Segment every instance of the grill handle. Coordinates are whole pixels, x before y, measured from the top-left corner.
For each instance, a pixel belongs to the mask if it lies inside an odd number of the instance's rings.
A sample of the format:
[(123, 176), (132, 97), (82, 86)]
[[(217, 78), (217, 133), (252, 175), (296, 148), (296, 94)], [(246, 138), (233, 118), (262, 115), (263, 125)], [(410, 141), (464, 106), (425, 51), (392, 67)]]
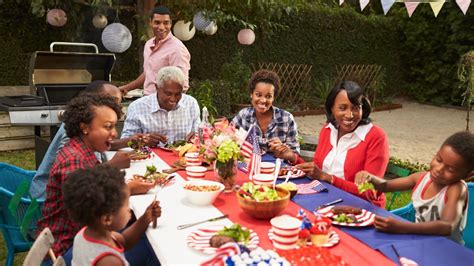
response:
[(98, 54), (98, 48), (95, 44), (91, 43), (85, 43), (67, 42), (52, 42), (50, 45), (50, 52), (54, 52), (54, 46), (56, 45), (73, 46), (89, 47), (93, 47), (95, 49), (95, 53)]

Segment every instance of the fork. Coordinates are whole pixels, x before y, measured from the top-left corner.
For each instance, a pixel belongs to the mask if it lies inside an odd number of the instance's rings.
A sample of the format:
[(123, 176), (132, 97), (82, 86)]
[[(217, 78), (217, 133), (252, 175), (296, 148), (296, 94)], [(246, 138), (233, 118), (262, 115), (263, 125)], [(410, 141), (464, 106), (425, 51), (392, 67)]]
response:
[(287, 174), (285, 180), (283, 183), (287, 183), (290, 177), (293, 173), (291, 169), (287, 172)]
[[(165, 181), (163, 183), (159, 184), (159, 185), (161, 189), (169, 183), (175, 176), (176, 175), (169, 175)], [(153, 222), (153, 223), (152, 227), (155, 228), (157, 227), (157, 220), (156, 218)], [(158, 189), (155, 193), (155, 196), (153, 201), (154, 203), (157, 199)]]

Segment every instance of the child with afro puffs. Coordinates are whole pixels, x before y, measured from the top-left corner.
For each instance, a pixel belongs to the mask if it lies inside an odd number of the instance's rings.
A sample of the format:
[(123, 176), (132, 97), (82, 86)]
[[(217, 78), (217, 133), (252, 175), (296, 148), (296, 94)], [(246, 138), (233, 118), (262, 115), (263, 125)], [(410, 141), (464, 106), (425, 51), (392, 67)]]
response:
[(160, 217), (161, 213), (159, 202), (155, 201), (150, 204), (143, 215), (121, 233), (117, 232), (125, 227), (131, 218), (131, 213), (129, 206), (130, 191), (124, 180), (125, 173), (114, 167), (105, 164), (86, 169), (80, 169), (70, 174), (63, 184), (63, 194), (65, 206), (73, 220), (85, 225), (77, 234), (74, 239), (72, 265), (129, 265), (125, 258), (124, 251), (132, 247), (138, 242), (150, 223)]

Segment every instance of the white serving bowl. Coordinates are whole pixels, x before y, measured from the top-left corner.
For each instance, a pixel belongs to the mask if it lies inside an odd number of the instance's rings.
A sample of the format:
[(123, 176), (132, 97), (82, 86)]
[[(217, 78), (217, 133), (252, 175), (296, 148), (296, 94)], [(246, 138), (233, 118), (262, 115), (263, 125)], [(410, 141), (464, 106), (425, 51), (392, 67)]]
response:
[(252, 180), (254, 184), (261, 185), (271, 185), (273, 184), (274, 176), (271, 174), (255, 174), (257, 175), (253, 175)]
[(188, 179), (203, 179), (207, 170), (207, 168), (202, 166), (187, 166), (186, 168), (186, 172)]
[[(194, 205), (203, 206), (211, 205), (219, 195), (224, 189), (224, 185), (218, 182), (205, 180), (194, 180), (190, 181), (187, 181), (183, 186), (187, 200)], [(214, 191), (194, 191), (186, 188), (188, 185), (200, 187), (201, 186), (216, 186), (219, 188)]]

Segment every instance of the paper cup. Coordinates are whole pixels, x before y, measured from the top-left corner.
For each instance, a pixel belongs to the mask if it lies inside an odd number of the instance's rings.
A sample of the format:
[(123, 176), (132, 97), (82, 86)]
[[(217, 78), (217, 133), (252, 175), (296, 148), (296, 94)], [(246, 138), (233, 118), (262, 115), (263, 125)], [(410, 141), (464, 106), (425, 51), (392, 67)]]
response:
[(207, 170), (207, 168), (202, 166), (187, 166), (186, 169), (186, 173), (189, 180), (197, 179), (202, 180), (205, 176), (205, 174)]
[(275, 170), (275, 163), (269, 162), (262, 162), (260, 165), (260, 173), (263, 174), (273, 174)]
[(202, 160), (200, 156), (199, 157), (199, 153), (194, 153), (195, 152), (191, 153), (186, 153), (185, 156), (186, 162), (186, 166), (201, 166), (202, 164)]
[(274, 237), (272, 240), (274, 247), (278, 249), (287, 250), (295, 248), (297, 244), (298, 238), (298, 234), (300, 230), (301, 222), (300, 220), (294, 217), (287, 215), (281, 215), (283, 216), (278, 216), (271, 219), (270, 222), (272, 226)]

